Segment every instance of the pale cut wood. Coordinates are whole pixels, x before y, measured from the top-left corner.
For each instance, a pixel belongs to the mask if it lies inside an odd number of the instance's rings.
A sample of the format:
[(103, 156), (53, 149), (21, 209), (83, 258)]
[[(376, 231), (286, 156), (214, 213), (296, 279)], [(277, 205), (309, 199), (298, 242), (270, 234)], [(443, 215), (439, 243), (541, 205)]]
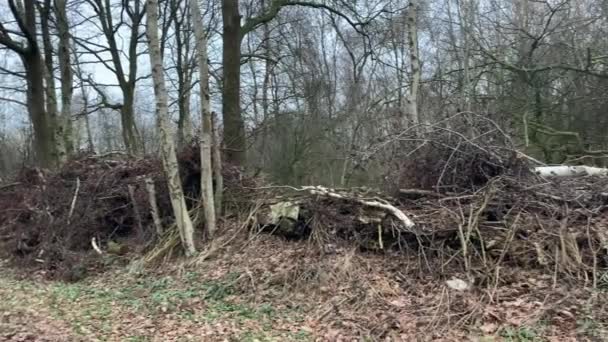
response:
[(401, 221), (406, 228), (411, 228), (415, 226), (415, 223), (402, 211), (396, 207), (388, 203), (377, 201), (379, 200), (370, 200), (362, 199), (354, 197), (348, 197), (332, 191), (326, 188), (319, 186), (304, 186), (301, 190), (306, 190), (312, 194), (341, 199), (353, 201), (362, 204), (366, 206), (375, 207), (384, 210), (388, 212)]
[(558, 165), (556, 166), (542, 166), (533, 168), (533, 171), (537, 174), (544, 177), (562, 177), (585, 176), (608, 176), (608, 168), (603, 168), (588, 166), (578, 166)]

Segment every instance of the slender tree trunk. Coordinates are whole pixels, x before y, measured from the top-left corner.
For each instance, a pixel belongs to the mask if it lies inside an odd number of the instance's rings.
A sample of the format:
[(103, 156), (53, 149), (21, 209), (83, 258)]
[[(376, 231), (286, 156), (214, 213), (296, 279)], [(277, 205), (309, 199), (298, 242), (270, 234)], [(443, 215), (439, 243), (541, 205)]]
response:
[[(268, 159), (267, 144), (268, 129), (267, 128), (269, 116), (269, 90), (271, 78), (272, 66), (270, 59), (271, 57), (271, 52), (270, 31), (267, 23), (263, 25), (263, 47), (265, 56), (266, 56), (264, 72), (264, 77), (262, 87), (262, 137), (260, 149), (262, 154), (260, 165), (264, 170), (266, 167), (266, 160)], [(262, 6), (264, 9), (264, 2), (262, 2)]]
[(224, 147), (226, 150), (226, 159), (228, 163), (243, 166), (246, 160), (246, 149), (245, 128), (243, 119), (240, 112), (240, 60), (241, 54), (240, 47), (242, 35), (241, 34), (240, 17), (238, 4), (238, 0), (223, 0), (222, 4), (223, 26), (223, 93), (222, 106), (224, 129)]
[(200, 12), (198, 0), (191, 0), (190, 7), (191, 20), (194, 28), (196, 52), (199, 75), (199, 82), (201, 98), (202, 122), (202, 129), (200, 142), (201, 164), (201, 191), (203, 202), (206, 224), (210, 239), (216, 234), (216, 218), (213, 189), (213, 177), (211, 159), (212, 129), (212, 122), (210, 106), (209, 83), (209, 76), (207, 58), (207, 42), (203, 26), (203, 19)]
[(411, 73), (410, 88), (406, 101), (406, 111), (412, 124), (416, 125), (420, 123), (420, 120), (418, 110), (418, 93), (420, 85), (421, 73), (419, 56), (418, 37), (418, 29), (417, 18), (419, 5), (417, 0), (410, 0), (408, 5), (407, 28), (407, 35), (409, 49)]
[(128, 85), (123, 91), (124, 102), (121, 108), (121, 121), (123, 142), (128, 153), (135, 155), (140, 151), (140, 142), (135, 121), (134, 108), (134, 86), (132, 90)]
[(192, 222), (189, 215), (184, 196), (180, 178), (177, 158), (172, 134), (169, 130), (168, 115), (168, 99), (164, 76), (164, 72), (160, 48), (158, 29), (158, 0), (147, 0), (147, 29), (146, 29), (148, 40), (149, 51), (156, 102), (157, 125), (160, 138), (162, 162), (167, 177), (171, 201), (182, 243), (187, 255), (193, 255), (196, 251), (193, 237), (194, 231)]
[(93, 136), (90, 123), (89, 115), (87, 113), (84, 118), (85, 120), (85, 124), (87, 135), (87, 144), (88, 150), (90, 153), (94, 153), (95, 149), (93, 140)]
[(463, 106), (462, 110), (469, 112), (471, 111), (471, 98), (473, 94), (472, 91), (472, 84), (470, 74), (470, 41), (469, 37), (471, 24), (472, 20), (473, 2), (472, 0), (462, 0), (460, 6), (460, 14), (461, 30), (463, 50), (463, 81), (462, 94)]
[(215, 204), (216, 214), (217, 217), (221, 217), (222, 213), (223, 193), (223, 178), (222, 169), (221, 146), (221, 141), (218, 127), (217, 116), (212, 112), (212, 160), (213, 170), (215, 182), (215, 196), (214, 200)]
[(82, 72), (81, 65), (78, 60), (78, 54), (75, 48), (71, 51), (74, 58), (76, 75), (79, 81), (82, 99), (82, 115), (84, 116), (86, 133), (87, 133), (87, 147), (89, 152), (92, 153), (95, 151), (95, 146), (94, 144), (92, 131), (90, 121), (88, 110), (88, 97), (87, 92), (84, 86), (84, 80)]
[[(190, 107), (190, 90), (183, 89), (178, 91), (180, 93), (178, 96), (178, 110), (179, 114), (178, 121), (178, 147), (182, 147), (191, 142), (193, 138), (192, 127), (192, 121), (190, 113), (191, 108)], [(190, 87), (190, 80), (186, 83), (183, 85), (188, 88)]]
[(73, 87), (73, 75), (71, 67), (70, 48), (70, 41), (69, 24), (66, 11), (66, 0), (55, 0), (55, 9), (59, 39), (59, 45), (58, 54), (61, 79), (61, 99), (62, 105), (61, 110), (61, 114), (59, 119), (63, 128), (63, 137), (61, 137), (64, 143), (65, 149), (68, 156), (74, 152), (73, 129), (71, 119)]
[(178, 12), (179, 0), (171, 4), (177, 8), (172, 9), (172, 17), (175, 33), (176, 49), (176, 70), (178, 81), (178, 139), (178, 148), (181, 148), (185, 145), (191, 143), (193, 138), (191, 113), (190, 112), (191, 89), (192, 83), (192, 73), (189, 61), (190, 31), (191, 27), (189, 18), (180, 18)]

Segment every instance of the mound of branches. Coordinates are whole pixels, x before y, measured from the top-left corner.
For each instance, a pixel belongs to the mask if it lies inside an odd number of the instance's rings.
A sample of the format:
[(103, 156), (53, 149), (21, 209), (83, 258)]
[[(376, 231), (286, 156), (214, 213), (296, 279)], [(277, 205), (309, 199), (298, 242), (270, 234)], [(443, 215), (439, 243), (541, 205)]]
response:
[(423, 125), (413, 126), (370, 147), (363, 157), (374, 156), (384, 164), (387, 171), (384, 178), (385, 187), (389, 189), (411, 188), (432, 190), (439, 192), (465, 191), (479, 188), (492, 178), (505, 173), (518, 173), (524, 165), (517, 156), (511, 139), (496, 123), (484, 116), (470, 113), (460, 113), (431, 125)]
[[(173, 219), (166, 183), (160, 163), (156, 158), (134, 159), (119, 152), (103, 155), (84, 155), (73, 159), (56, 172), (50, 172), (35, 168), (24, 168), (14, 183), (3, 185), (0, 191), (0, 250), (14, 262), (27, 267), (40, 268), (49, 278), (80, 278), (87, 269), (101, 267), (102, 260), (94, 251), (93, 245), (115, 255), (140, 252), (152, 242), (164, 227), (169, 227)], [(198, 195), (200, 168), (195, 157), (199, 155), (197, 147), (188, 147), (180, 155), (180, 164), (189, 206), (195, 206)], [(155, 223), (152, 211), (150, 185), (154, 188), (157, 215), (158, 219)]]
[[(341, 244), (354, 245), (366, 250), (395, 251), (416, 256), (421, 263), (420, 267), (434, 273), (453, 268), (466, 271), (479, 282), (499, 281), (501, 267), (505, 265), (539, 269), (551, 275), (555, 281), (568, 277), (599, 285), (608, 267), (608, 234), (605, 228), (608, 224), (608, 178), (604, 175), (596, 176), (581, 174), (574, 177), (544, 177), (536, 172), (531, 158), (517, 151), (506, 134), (491, 121), (475, 116), (474, 125), (467, 121), (467, 117), (460, 115), (431, 126), (419, 126), (417, 130), (410, 129), (369, 150), (374, 156), (390, 155), (394, 163), (386, 179), (389, 190), (349, 189), (266, 187), (258, 189), (266, 196), (259, 208), (253, 227), (289, 238), (309, 238), (325, 249)], [(413, 225), (406, 223), (402, 216), (412, 219)]]

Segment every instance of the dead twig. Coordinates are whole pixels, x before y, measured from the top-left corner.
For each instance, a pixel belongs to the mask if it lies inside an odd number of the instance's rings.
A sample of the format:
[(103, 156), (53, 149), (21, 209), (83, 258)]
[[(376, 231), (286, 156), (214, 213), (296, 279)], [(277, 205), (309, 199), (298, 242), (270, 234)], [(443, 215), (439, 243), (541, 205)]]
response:
[(70, 208), (67, 219), (67, 223), (70, 224), (70, 220), (73, 214), (75, 207), (79, 191), (80, 187), (80, 180), (77, 176), (76, 181), (76, 186), (73, 198), (72, 199)]
[(12, 183), (3, 185), (0, 185), (0, 190), (8, 189), (8, 188), (20, 185), (22, 183), (20, 182), (16, 182)]

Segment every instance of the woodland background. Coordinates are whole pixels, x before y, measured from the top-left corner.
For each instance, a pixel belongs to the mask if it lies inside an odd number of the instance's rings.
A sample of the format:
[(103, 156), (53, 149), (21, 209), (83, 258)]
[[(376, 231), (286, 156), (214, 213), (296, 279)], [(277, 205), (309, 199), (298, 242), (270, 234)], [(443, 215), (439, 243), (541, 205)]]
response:
[[(395, 166), (395, 155), (407, 153), (411, 148), (377, 148), (398, 140), (397, 134), (410, 127), (431, 125), (459, 113), (475, 127), (477, 114), (495, 122), (513, 137), (520, 149), (548, 163), (583, 161), (602, 164), (606, 145), (606, 105), (608, 4), (604, 1), (469, 0), (387, 1), (244, 1), (227, 0), (201, 3), (205, 34), (208, 41), (211, 109), (217, 112), (226, 161), (267, 175), (281, 184), (378, 185)], [(134, 155), (153, 154), (160, 149), (154, 121), (154, 103), (145, 32), (145, 3), (141, 0), (65, 0), (23, 1), (8, 0), (0, 3), (0, 74), (0, 174), (6, 179), (23, 165), (57, 166), (79, 151), (105, 152), (121, 150)], [(159, 6), (160, 40), (169, 99), (169, 113), (179, 147), (197, 138), (201, 123), (201, 105), (196, 68), (194, 33), (187, 0), (161, 0)], [(240, 27), (221, 18), (234, 18), (242, 16)], [(32, 54), (40, 65), (24, 68)], [(21, 12), (30, 24), (15, 19)], [(28, 91), (32, 76), (36, 86)]]

